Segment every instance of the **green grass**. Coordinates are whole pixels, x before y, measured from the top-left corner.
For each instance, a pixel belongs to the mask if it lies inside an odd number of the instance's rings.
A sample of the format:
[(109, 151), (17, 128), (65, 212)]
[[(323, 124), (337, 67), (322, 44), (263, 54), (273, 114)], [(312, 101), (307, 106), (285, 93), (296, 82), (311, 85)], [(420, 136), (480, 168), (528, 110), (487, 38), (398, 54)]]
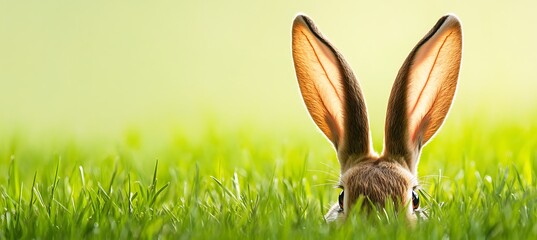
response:
[(145, 140), (144, 133), (128, 132), (123, 139), (109, 142), (89, 141), (75, 138), (50, 142), (50, 139), (34, 140), (28, 135), (17, 133), (0, 144), (0, 239), (39, 238), (43, 239), (64, 238), (117, 238), (226, 239), (277, 239), (288, 238), (309, 239), (316, 238), (347, 239), (351, 237), (380, 239), (384, 238), (423, 239), (453, 238), (458, 239), (509, 238), (531, 239), (537, 237), (537, 193), (536, 184), (537, 138), (535, 126), (512, 124), (489, 126), (482, 124), (467, 123), (463, 125), (449, 124), (433, 142), (426, 147), (421, 157), (420, 170), (422, 206), (428, 209), (429, 219), (418, 222), (415, 227), (409, 227), (402, 218), (389, 209), (368, 216), (354, 215), (343, 224), (326, 224), (322, 218), (329, 205), (337, 199), (339, 190), (333, 188), (338, 174), (338, 167), (334, 152), (320, 134), (312, 132), (307, 136), (297, 132), (268, 134), (258, 129), (245, 127), (227, 131), (208, 130), (195, 140), (180, 132), (165, 136), (157, 143)]

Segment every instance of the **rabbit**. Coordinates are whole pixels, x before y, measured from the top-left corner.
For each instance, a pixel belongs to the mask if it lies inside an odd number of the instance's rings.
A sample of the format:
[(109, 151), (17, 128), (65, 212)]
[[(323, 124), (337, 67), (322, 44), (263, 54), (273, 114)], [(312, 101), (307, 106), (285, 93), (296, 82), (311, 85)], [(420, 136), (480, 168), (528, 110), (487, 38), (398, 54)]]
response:
[(339, 186), (342, 190), (337, 203), (333, 205), (325, 216), (325, 220), (329, 222), (346, 218), (359, 197), (367, 198), (362, 207), (370, 210), (372, 205), (383, 208), (387, 202), (393, 202), (396, 210), (406, 216), (411, 222), (415, 222), (420, 212), (417, 190), (417, 169), (421, 151), (442, 125), (451, 107), (457, 87), (462, 55), (462, 30), (460, 21), (457, 16), (450, 14), (441, 17), (430, 31), (420, 40), (407, 57), (399, 71), (394, 82), (389, 99), (386, 118), (383, 151), (379, 156), (373, 149), (365, 100), (355, 75), (341, 53), (324, 37), (311, 19), (299, 13), (294, 20), (292, 28), (292, 53), (298, 85), (306, 107), (313, 121), (334, 146), (340, 166)]

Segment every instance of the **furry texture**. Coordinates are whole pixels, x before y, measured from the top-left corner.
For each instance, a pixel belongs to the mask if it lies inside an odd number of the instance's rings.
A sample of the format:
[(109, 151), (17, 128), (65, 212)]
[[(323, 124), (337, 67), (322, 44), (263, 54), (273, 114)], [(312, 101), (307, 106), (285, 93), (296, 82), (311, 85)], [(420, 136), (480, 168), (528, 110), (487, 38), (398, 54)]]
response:
[(305, 104), (313, 120), (325, 135), (333, 144), (337, 151), (341, 169), (340, 185), (344, 190), (343, 209), (337, 204), (331, 207), (325, 218), (330, 221), (345, 217), (358, 198), (362, 196), (375, 205), (382, 207), (388, 202), (394, 202), (397, 210), (407, 205), (406, 212), (409, 219), (416, 219), (411, 203), (412, 189), (418, 184), (416, 180), (417, 166), (421, 149), (431, 139), (441, 126), (448, 112), (455, 94), (462, 53), (462, 32), (459, 20), (453, 15), (447, 15), (439, 19), (435, 26), (422, 38), (406, 59), (395, 80), (390, 97), (387, 114), (384, 149), (380, 158), (372, 149), (365, 101), (355, 76), (341, 54), (324, 38), (311, 19), (300, 14), (294, 19), (292, 35), (293, 58), (298, 81)]
[(460, 23), (456, 17), (448, 15), (441, 18), (431, 30), (419, 42), (409, 55), (403, 64), (395, 80), (390, 97), (387, 112), (384, 155), (401, 156), (414, 174), (417, 170), (417, 165), (421, 148), (431, 139), (441, 126), (450, 108), (456, 89), (462, 51), (462, 33)]
[(369, 155), (371, 151), (369, 128), (365, 101), (357, 81), (351, 69), (340, 53), (324, 38), (311, 19), (304, 16), (297, 16), (293, 25), (293, 56), (297, 77), (302, 95), (306, 106), (315, 123), (333, 144), (338, 151), (338, 156), (343, 171), (347, 169), (355, 159)]

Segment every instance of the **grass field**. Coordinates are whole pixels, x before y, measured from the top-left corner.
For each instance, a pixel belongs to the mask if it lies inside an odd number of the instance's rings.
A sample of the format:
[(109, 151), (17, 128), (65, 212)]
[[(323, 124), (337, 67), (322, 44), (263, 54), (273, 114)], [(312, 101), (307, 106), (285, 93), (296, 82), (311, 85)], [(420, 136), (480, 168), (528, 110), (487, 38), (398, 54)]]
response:
[(420, 167), (422, 206), (428, 209), (429, 219), (421, 221), (413, 228), (390, 210), (380, 211), (367, 218), (357, 214), (342, 224), (326, 224), (322, 218), (330, 203), (336, 201), (339, 191), (334, 186), (338, 173), (337, 161), (328, 143), (319, 134), (312, 133), (308, 136), (292, 131), (284, 134), (270, 133), (246, 127), (224, 131), (212, 126), (195, 141), (178, 130), (157, 144), (144, 143), (144, 134), (133, 130), (126, 133), (123, 140), (109, 143), (75, 139), (37, 142), (42, 144), (31, 144), (31, 139), (22, 134), (16, 135), (1, 144), (0, 179), (0, 237), (9, 239), (32, 238), (50, 239), (55, 238), (153, 238), (191, 239), (210, 238), (229, 239), (248, 238), (271, 239), (294, 238), (304, 239), (319, 238), (347, 238), (351, 237), (426, 239), (450, 238), (457, 239), (510, 238), (529, 239), (537, 236), (537, 197), (535, 164), (537, 159), (537, 139), (535, 126), (500, 124), (495, 129), (479, 124), (468, 123), (463, 125), (449, 124), (435, 140), (425, 148)]
[[(0, 239), (284, 239), (349, 238), (390, 239), (537, 239), (537, 83), (537, 32), (532, 30), (537, 19), (535, 1), (500, 2), (482, 1), (343, 1), (336, 3), (325, 1), (292, 2), (216, 1), (75, 1), (5, 1), (0, 4)], [(463, 60), (455, 102), (442, 130), (424, 149), (419, 166), (421, 205), (428, 209), (429, 218), (411, 227), (389, 208), (365, 217), (356, 213), (344, 223), (326, 224), (322, 217), (341, 192), (335, 186), (340, 170), (333, 149), (308, 117), (296, 81), (291, 52), (291, 27), (294, 16), (300, 12), (309, 15), (332, 43), (340, 50), (356, 73), (367, 101), (375, 149), (381, 151), (385, 111), (393, 79), (408, 53), (441, 16), (449, 12), (457, 14), (462, 21), (464, 40)]]

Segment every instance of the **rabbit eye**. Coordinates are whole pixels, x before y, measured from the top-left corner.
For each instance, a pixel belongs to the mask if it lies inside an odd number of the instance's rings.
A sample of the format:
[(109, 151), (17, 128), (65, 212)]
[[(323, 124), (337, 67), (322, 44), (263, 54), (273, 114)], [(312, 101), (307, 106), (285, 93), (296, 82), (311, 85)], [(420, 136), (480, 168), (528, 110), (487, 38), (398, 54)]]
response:
[(344, 203), (343, 205), (344, 197), (344, 191), (342, 191), (339, 196), (338, 199), (340, 210), (340, 212), (343, 212), (344, 208)]
[(412, 199), (413, 209), (416, 210), (419, 208), (419, 196), (413, 189), (412, 192)]

